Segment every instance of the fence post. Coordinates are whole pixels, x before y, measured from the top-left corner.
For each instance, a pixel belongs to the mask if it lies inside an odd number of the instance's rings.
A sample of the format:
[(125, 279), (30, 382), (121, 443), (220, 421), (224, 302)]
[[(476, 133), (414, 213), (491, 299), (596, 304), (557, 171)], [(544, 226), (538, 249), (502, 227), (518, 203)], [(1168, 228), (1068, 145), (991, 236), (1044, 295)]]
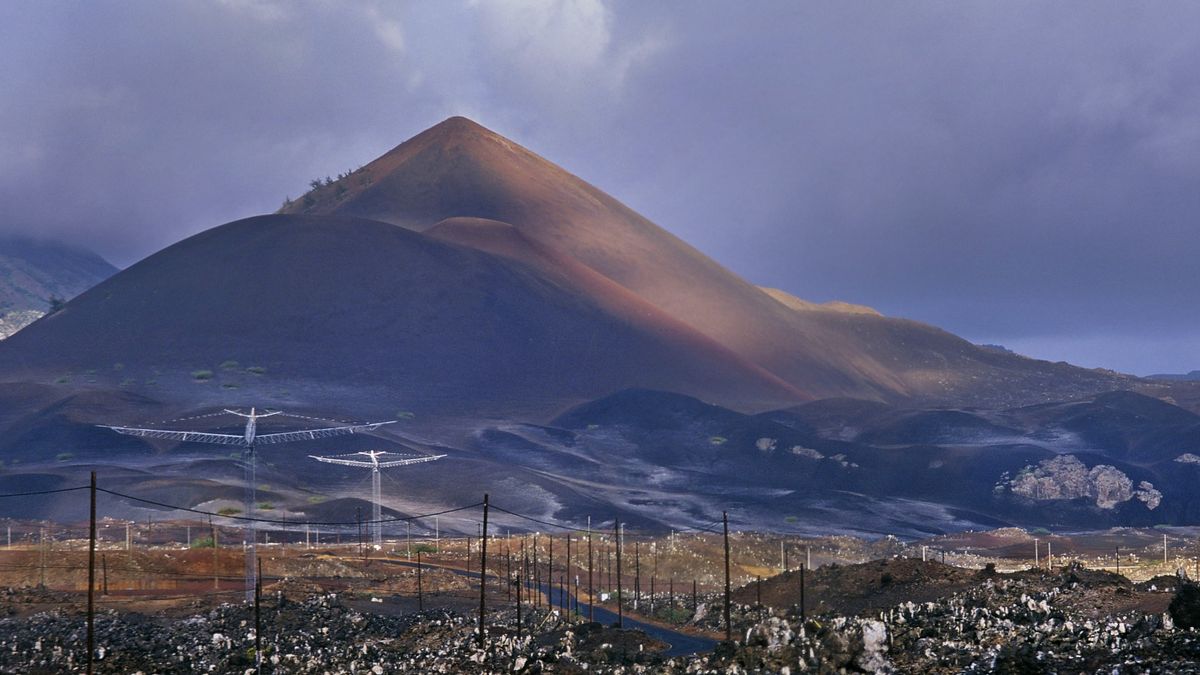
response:
[(418, 549), (417, 554), (417, 581), (418, 603), (418, 611), (423, 611), (423, 598), (422, 575), (422, 569), (421, 550)]
[(89, 537), (88, 587), (87, 647), (88, 651), (87, 660), (87, 674), (91, 675), (94, 671), (94, 597), (95, 575), (96, 525), (96, 472), (92, 471), (90, 477), (90, 514)]
[(479, 627), (479, 645), (481, 649), (485, 648), (486, 640), (485, 626), (486, 594), (487, 538), (488, 530), (489, 496), (485, 492), (483, 503), (483, 520), (480, 538), (481, 542), (480, 549), (481, 560), (480, 571), (480, 604)]
[(108, 595), (108, 582), (107, 567), (106, 554), (102, 554), (102, 595)]
[(726, 627), (726, 641), (732, 641), (732, 629), (730, 621), (730, 605), (731, 601), (730, 578), (730, 551), (728, 529), (728, 521), (727, 512), (723, 512), (724, 552), (725, 585), (724, 602), (724, 616)]

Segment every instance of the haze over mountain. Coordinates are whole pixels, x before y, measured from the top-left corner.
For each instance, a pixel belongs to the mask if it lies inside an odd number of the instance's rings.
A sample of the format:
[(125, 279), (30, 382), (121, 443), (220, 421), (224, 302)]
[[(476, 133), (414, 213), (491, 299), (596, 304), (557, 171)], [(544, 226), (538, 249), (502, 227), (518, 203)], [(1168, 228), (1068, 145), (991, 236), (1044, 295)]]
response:
[(115, 273), (117, 269), (95, 253), (58, 242), (11, 236), (0, 236), (0, 339), (5, 338), (44, 314), (49, 307), (52, 298), (67, 300)]

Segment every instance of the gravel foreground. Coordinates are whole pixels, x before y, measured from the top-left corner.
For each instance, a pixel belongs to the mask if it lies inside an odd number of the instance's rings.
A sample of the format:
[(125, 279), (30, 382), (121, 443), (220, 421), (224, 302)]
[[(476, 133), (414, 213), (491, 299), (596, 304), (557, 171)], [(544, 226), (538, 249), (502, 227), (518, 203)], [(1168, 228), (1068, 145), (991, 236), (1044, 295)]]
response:
[[(566, 621), (556, 612), (525, 612), (527, 631), (517, 639), (513, 611), (498, 612), (490, 617), (488, 648), (478, 649), (475, 616), (441, 610), (393, 616), (358, 607), (361, 603), (330, 593), (295, 602), (276, 594), (263, 604), (263, 673), (713, 673), (1105, 673), (1200, 673), (1200, 590), (1182, 578), (1164, 577), (1136, 586), (1118, 575), (1072, 567), (1053, 574), (1037, 570), (1006, 575), (979, 572), (976, 585), (930, 602), (908, 602), (850, 617), (828, 613), (802, 619), (796, 606), (785, 609), (737, 605), (733, 613), (735, 644), (722, 643), (713, 653), (667, 659), (658, 653), (667, 646), (637, 631)], [(254, 673), (254, 614), (243, 605), (223, 605), (208, 611), (175, 618), (109, 610), (96, 615), (97, 673)], [(8, 674), (82, 672), (86, 636), (84, 618), (78, 611), (59, 610), (0, 619), (0, 671)], [(710, 596), (689, 623), (697, 629), (724, 631), (716, 599)]]

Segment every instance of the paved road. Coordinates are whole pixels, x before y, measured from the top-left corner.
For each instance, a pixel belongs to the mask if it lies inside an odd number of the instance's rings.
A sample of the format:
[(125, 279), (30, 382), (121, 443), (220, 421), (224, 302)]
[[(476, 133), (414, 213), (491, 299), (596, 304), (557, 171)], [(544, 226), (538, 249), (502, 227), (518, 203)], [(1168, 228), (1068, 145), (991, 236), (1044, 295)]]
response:
[[(636, 620), (626, 615), (623, 620), (623, 627), (644, 631), (646, 634), (670, 645), (664, 653), (667, 657), (689, 655), (712, 651), (717, 644), (715, 640), (671, 630), (657, 625)], [(595, 621), (606, 624), (615, 624), (618, 620), (617, 613), (596, 604), (595, 609)], [(435, 566), (441, 569), (474, 579), (478, 579), (480, 574), (452, 567)], [(543, 584), (542, 591), (549, 597), (557, 597), (561, 600), (560, 592)], [(409, 567), (416, 567), (416, 562), (400, 561), (388, 559), (387, 563)], [(589, 616), (589, 604), (580, 599), (578, 608), (582, 615)], [(574, 596), (568, 592), (569, 604), (574, 604)], [(533, 584), (527, 584), (527, 588), (532, 588)], [(426, 563), (424, 567), (434, 567)], [(561, 607), (562, 602), (554, 604)]]

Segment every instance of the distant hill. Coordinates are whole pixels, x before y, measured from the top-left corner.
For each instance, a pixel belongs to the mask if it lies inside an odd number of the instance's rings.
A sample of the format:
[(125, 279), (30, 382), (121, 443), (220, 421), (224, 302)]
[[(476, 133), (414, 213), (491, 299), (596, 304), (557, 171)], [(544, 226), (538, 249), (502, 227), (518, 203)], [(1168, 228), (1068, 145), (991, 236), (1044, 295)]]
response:
[(10, 236), (0, 236), (0, 339), (6, 338), (43, 315), (49, 309), (51, 299), (68, 300), (117, 272), (116, 268), (92, 252), (60, 243)]
[(1148, 376), (1147, 379), (1170, 381), (1179, 381), (1200, 382), (1200, 370), (1194, 370), (1184, 374), (1156, 374)]
[(98, 255), (84, 249), (54, 242), (0, 235), (0, 312), (19, 310), (47, 311), (51, 296), (67, 300), (116, 273), (117, 269)]

